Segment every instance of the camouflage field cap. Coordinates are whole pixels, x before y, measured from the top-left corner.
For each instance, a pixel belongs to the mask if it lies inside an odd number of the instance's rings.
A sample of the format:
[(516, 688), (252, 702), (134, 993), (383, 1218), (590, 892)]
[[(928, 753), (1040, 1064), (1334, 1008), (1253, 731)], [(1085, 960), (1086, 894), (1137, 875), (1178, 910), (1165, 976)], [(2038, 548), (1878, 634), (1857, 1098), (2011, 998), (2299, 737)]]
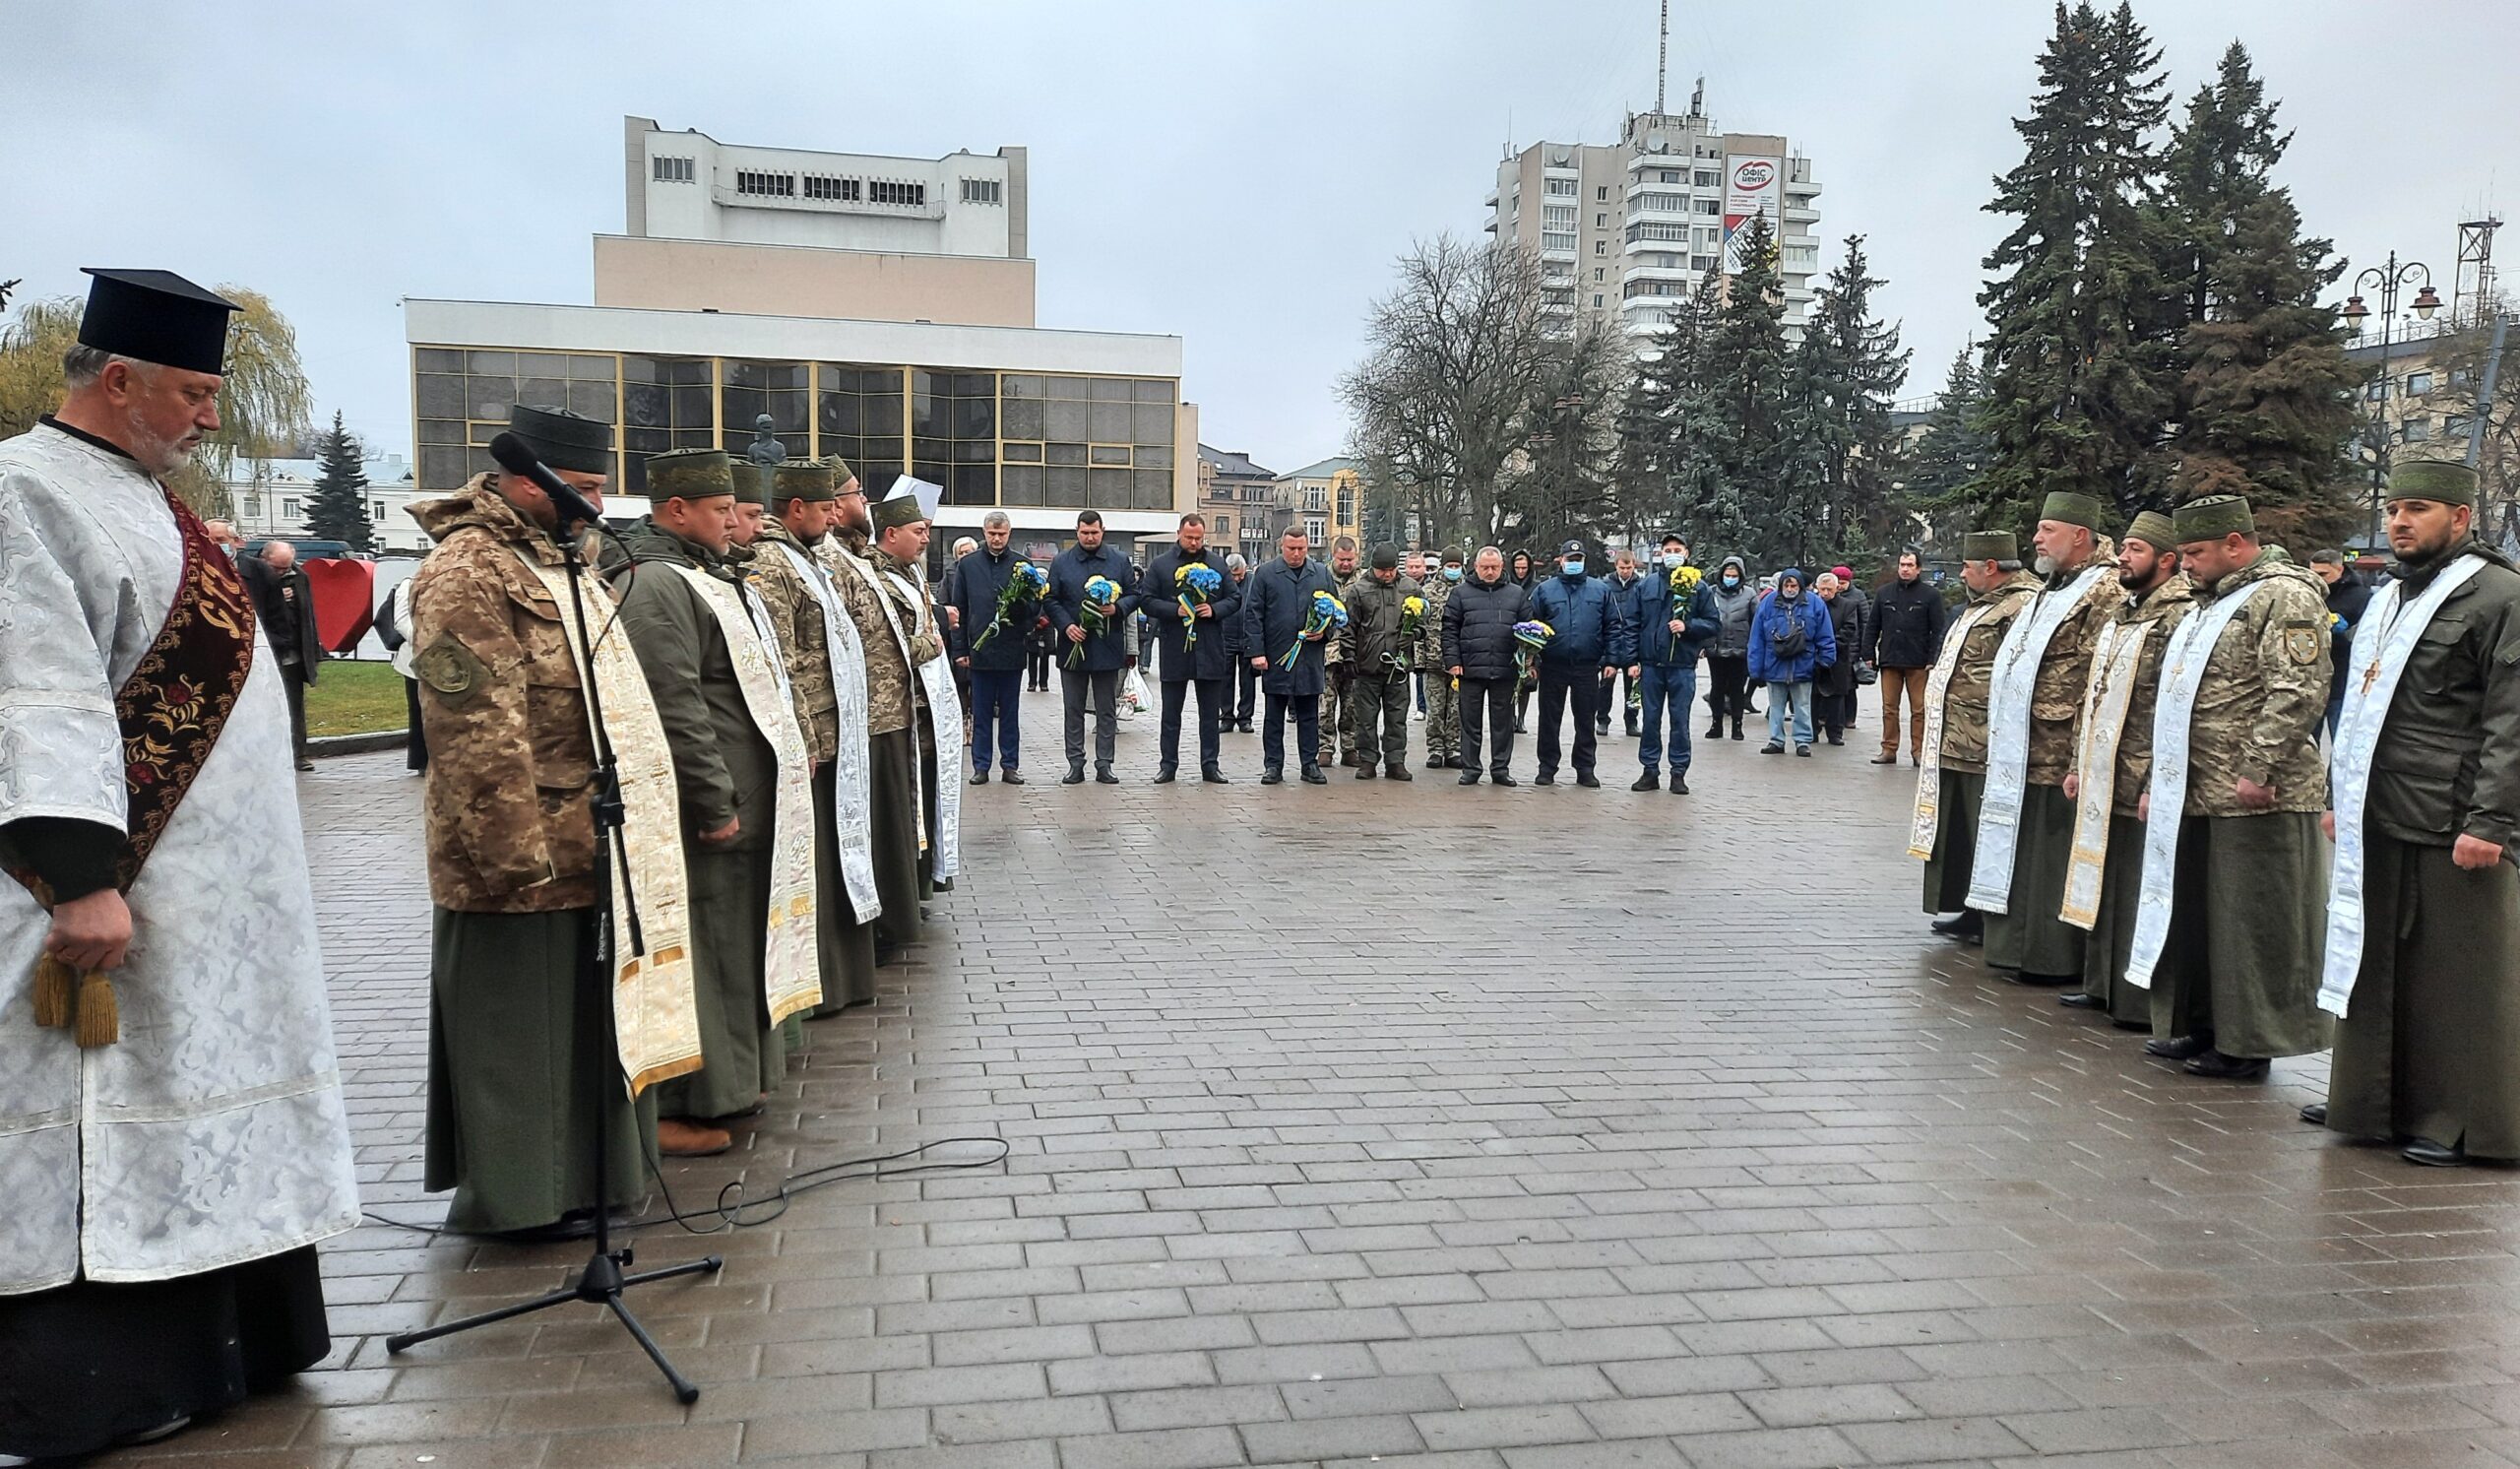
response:
[(2103, 508), (2097, 497), (2074, 491), (2059, 490), (2051, 492), (2045, 499), (2040, 514), (2042, 520), (2069, 524), (2098, 532), (2101, 528)]
[(712, 449), (675, 450), (654, 456), (647, 461), (647, 494), (652, 501), (678, 498), (693, 500), (736, 493), (730, 459), (724, 451)]
[(733, 460), (730, 456), (729, 465), (734, 493), (739, 501), (767, 507), (771, 502), (772, 488), (772, 468), (745, 461)]
[(2019, 556), (2017, 538), (2012, 533), (1999, 531), (1974, 531), (1966, 534), (1963, 541), (1963, 557), (1971, 561), (2000, 561), (2017, 560)]
[(2180, 543), (2220, 541), (2233, 534), (2253, 536), (2256, 531), (2252, 510), (2244, 496), (2218, 495), (2199, 498), (2178, 506), (2174, 513), (2174, 535)]
[(2388, 499), (2423, 499), (2449, 505), (2475, 506), (2478, 500), (2479, 476), (2477, 471), (2463, 464), (2444, 461), (2411, 460), (2394, 465), (2387, 479), (2385, 494)]
[(2136, 515), (2125, 533), (2124, 540), (2142, 542), (2156, 550), (2174, 549), (2177, 543), (2174, 522), (2171, 516), (2159, 510), (2145, 510)]
[(832, 462), (804, 460), (782, 463), (772, 473), (771, 502), (781, 507), (793, 500), (827, 502), (836, 498), (842, 478)]

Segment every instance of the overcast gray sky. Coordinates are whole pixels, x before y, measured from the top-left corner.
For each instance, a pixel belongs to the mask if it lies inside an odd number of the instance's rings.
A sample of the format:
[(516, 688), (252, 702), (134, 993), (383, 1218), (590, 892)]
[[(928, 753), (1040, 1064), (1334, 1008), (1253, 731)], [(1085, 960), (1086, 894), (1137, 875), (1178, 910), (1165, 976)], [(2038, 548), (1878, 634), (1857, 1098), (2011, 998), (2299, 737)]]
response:
[[(1347, 431), (1333, 383), (1357, 354), (1361, 315), (1413, 239), (1480, 230), (1481, 203), (1506, 141), (1612, 141), (1624, 112), (1653, 102), (1655, 0), (1437, 0), (698, 4), (440, 1), (399, 6), (13, 0), (1, 22), (0, 272), (44, 294), (84, 289), (80, 265), (157, 266), (265, 289), (297, 326), (317, 402), (384, 449), (408, 450), (410, 428), (401, 296), (588, 301), (592, 233), (622, 228), (620, 117), (631, 112), (739, 143), (914, 155), (1029, 146), (1041, 325), (1179, 334), (1206, 439), (1283, 471), (1341, 450)], [(1671, 45), (1673, 106), (1703, 72), (1711, 114), (1728, 130), (1786, 133), (1822, 179), (1823, 263), (1860, 231), (1916, 355), (1908, 393), (1930, 392), (1979, 318), (1980, 260), (2003, 226), (1980, 208), (2020, 148), (2008, 121), (2024, 110), (2050, 12), (2045, 0), (1674, 0)], [(2520, 182), (2511, 104), (2520, 88), (2520, 5), (2504, 0), (2142, 0), (2182, 100), (2236, 36), (2248, 44), (2298, 137), (2284, 171), (2310, 223), (2362, 266), (2394, 248), (2431, 263), (2447, 295), (2457, 223)]]

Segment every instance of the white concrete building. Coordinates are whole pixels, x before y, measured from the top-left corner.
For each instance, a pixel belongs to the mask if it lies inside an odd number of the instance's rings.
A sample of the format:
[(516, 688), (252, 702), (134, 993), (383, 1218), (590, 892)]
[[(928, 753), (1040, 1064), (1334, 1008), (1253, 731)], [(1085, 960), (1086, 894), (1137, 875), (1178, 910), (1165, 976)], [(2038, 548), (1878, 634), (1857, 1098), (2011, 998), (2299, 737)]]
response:
[(1646, 346), (1670, 320), (1670, 308), (1712, 273), (1732, 273), (1740, 231), (1754, 216), (1764, 216), (1777, 235), (1789, 337), (1797, 339), (1813, 298), (1810, 280), (1818, 271), (1818, 185), (1809, 160), (1793, 152), (1783, 135), (1722, 133), (1702, 109), (1702, 88), (1686, 114), (1630, 113), (1617, 145), (1540, 143), (1504, 158), (1489, 195), (1487, 233), (1535, 249), (1542, 262), (1545, 310), (1571, 328), (1578, 318), (1624, 329)]
[(626, 234), (635, 237), (820, 247), (898, 254), (956, 255), (1018, 259), (1027, 257), (1027, 150), (1009, 147), (987, 156), (959, 152), (931, 160), (723, 144), (696, 130), (664, 131), (649, 118), (627, 117), (625, 123)]
[[(276, 459), (235, 463), (226, 485), (231, 507), (230, 522), (247, 541), (307, 538), (305, 518), (322, 466), (314, 459)], [(368, 481), (368, 511), (380, 555), (423, 554), (430, 543), (405, 510), (417, 495), (411, 463), (400, 454), (384, 454), (367, 457), (361, 466)]]

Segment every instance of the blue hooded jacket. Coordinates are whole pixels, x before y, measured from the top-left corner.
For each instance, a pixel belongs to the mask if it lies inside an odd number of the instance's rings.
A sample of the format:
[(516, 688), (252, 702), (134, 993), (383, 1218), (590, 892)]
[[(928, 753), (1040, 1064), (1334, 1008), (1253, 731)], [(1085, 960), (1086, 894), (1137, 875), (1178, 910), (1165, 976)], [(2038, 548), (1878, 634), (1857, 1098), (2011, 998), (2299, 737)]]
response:
[[(1762, 599), (1752, 621), (1748, 671), (1751, 677), (1778, 684), (1809, 681), (1817, 669), (1835, 665), (1838, 653), (1829, 606), (1811, 591), (1799, 568), (1787, 568), (1778, 574), (1779, 589), (1790, 578), (1797, 584), (1797, 596), (1789, 604), (1780, 590)], [(1803, 649), (1792, 660), (1780, 659), (1774, 650), (1778, 636), (1798, 625), (1803, 633)]]
[(1617, 640), (1617, 616), (1610, 590), (1603, 580), (1589, 576), (1574, 578), (1554, 574), (1535, 577), (1525, 615), (1549, 624), (1555, 635), (1542, 651), (1540, 661), (1544, 668), (1608, 668)]

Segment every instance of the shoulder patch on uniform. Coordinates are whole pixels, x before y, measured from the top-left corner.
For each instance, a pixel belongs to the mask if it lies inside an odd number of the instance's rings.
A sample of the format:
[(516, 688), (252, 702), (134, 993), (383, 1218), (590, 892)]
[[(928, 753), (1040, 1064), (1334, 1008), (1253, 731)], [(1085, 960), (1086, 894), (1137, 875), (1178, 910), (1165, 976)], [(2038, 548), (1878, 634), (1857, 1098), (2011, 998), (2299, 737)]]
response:
[(413, 663), (414, 675), (446, 702), (459, 705), (468, 702), (479, 692), (486, 680), (486, 669), (477, 657), (450, 634), (443, 633), (431, 645), (416, 656)]
[(2286, 655), (2293, 664), (2305, 666), (2314, 664), (2320, 656), (2321, 642), (2318, 630), (2307, 622), (2288, 621), (2283, 630), (2283, 644)]

